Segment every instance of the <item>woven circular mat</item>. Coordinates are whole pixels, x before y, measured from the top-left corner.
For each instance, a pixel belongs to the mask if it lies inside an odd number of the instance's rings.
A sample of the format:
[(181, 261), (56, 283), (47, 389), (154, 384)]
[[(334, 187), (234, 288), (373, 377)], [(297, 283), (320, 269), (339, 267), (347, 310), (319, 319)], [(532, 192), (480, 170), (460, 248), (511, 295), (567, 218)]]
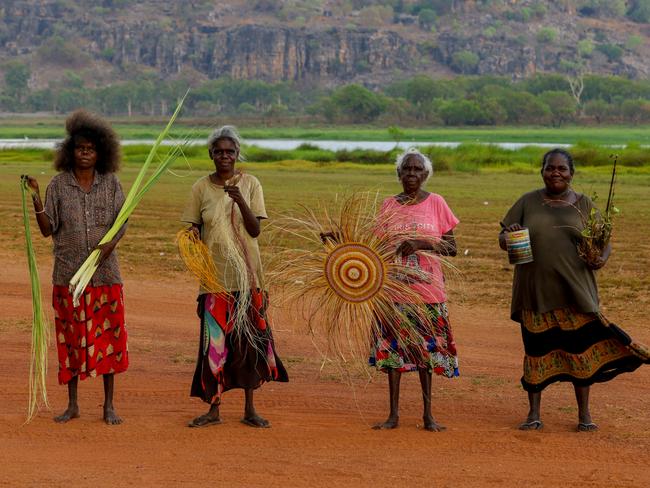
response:
[(344, 300), (355, 303), (365, 302), (377, 294), (384, 284), (386, 273), (385, 265), (379, 255), (366, 245), (357, 243), (348, 243), (337, 246), (326, 258), (324, 269), (327, 281), (331, 289)]

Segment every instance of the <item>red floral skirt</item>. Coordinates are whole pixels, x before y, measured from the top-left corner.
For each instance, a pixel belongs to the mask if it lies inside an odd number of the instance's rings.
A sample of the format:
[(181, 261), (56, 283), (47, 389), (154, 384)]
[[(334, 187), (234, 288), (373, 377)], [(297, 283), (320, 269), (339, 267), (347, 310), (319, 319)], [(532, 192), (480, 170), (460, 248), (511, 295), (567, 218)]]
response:
[(79, 306), (74, 307), (72, 297), (66, 286), (54, 285), (53, 290), (53, 306), (55, 313), (55, 329), (59, 368), (58, 379), (60, 384), (66, 384), (77, 375), (81, 380), (99, 375), (124, 372), (128, 367), (127, 333), (124, 318), (124, 304), (121, 284), (94, 287), (88, 286), (81, 297)]

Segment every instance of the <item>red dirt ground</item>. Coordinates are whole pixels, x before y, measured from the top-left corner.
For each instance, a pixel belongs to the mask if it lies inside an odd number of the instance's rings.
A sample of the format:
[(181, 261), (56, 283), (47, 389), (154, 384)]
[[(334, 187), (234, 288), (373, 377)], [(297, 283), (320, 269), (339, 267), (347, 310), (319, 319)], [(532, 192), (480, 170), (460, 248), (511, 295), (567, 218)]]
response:
[[(443, 433), (429, 433), (419, 428), (421, 403), (417, 375), (407, 375), (402, 382), (401, 427), (393, 431), (373, 431), (370, 424), (384, 419), (387, 412), (387, 387), (385, 378), (377, 373), (369, 383), (359, 378), (348, 385), (331, 365), (323, 369), (312, 341), (301, 329), (301, 323), (278, 310), (274, 315), (274, 330), (279, 352), (292, 378), (289, 384), (266, 384), (257, 394), (258, 410), (272, 422), (272, 429), (255, 430), (238, 422), (244, 405), (241, 392), (226, 393), (222, 409), (223, 424), (202, 429), (187, 429), (186, 422), (207, 408), (199, 401), (188, 396), (198, 338), (193, 283), (185, 275), (141, 277), (125, 269), (125, 292), (131, 366), (128, 372), (116, 377), (116, 408), (126, 421), (120, 426), (107, 426), (101, 421), (102, 381), (93, 378), (80, 383), (81, 418), (64, 425), (55, 424), (51, 417), (66, 407), (66, 389), (56, 384), (56, 356), (51, 346), (48, 391), (53, 411), (43, 410), (30, 424), (24, 425), (27, 391), (31, 301), (24, 257), (5, 251), (0, 254), (0, 296), (2, 353), (0, 357), (0, 487), (127, 486), (196, 486), (289, 487), (408, 486), (427, 487), (518, 486), (650, 487), (650, 371), (648, 367), (592, 389), (592, 412), (601, 429), (594, 434), (576, 433), (576, 409), (571, 388), (566, 384), (550, 386), (543, 398), (544, 429), (540, 432), (520, 432), (515, 427), (526, 415), (527, 399), (519, 384), (522, 350), (517, 327), (508, 318), (507, 308), (452, 306), (452, 321), (460, 353), (462, 377), (452, 380), (434, 379), (434, 415), (449, 429)], [(643, 342), (650, 342), (648, 323), (625, 324), (626, 330)], [(50, 267), (42, 267), (43, 291), (48, 303)]]

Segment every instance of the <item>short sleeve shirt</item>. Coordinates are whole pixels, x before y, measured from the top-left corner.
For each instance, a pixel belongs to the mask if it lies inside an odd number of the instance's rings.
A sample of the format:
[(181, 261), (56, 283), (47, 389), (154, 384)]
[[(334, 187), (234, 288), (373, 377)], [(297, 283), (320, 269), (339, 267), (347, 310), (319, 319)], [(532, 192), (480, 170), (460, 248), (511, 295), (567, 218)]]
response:
[(533, 262), (515, 265), (512, 292), (511, 317), (516, 321), (520, 320), (522, 310), (544, 313), (555, 309), (573, 307), (584, 313), (598, 312), (599, 306), (597, 285), (594, 273), (578, 255), (577, 248), (584, 227), (583, 216), (589, 216), (594, 203), (586, 196), (579, 193), (575, 205), (553, 206), (545, 202), (543, 190), (536, 190), (523, 195), (508, 211), (502, 222), (504, 227), (517, 223), (529, 230), (533, 258)]
[[(228, 256), (230, 250), (241, 245), (236, 241), (233, 222), (239, 236), (245, 245), (250, 267), (257, 281), (256, 288), (264, 289), (263, 271), (258, 241), (246, 231), (241, 213), (238, 207), (221, 186), (212, 183), (208, 175), (197, 181), (192, 188), (190, 197), (183, 212), (181, 221), (201, 226), (201, 239), (210, 250), (221, 282), (228, 291), (237, 291), (239, 287), (238, 272), (232, 261), (233, 255)], [(262, 187), (259, 181), (252, 175), (244, 173), (237, 184), (244, 199), (255, 217), (267, 219)], [(200, 289), (201, 294), (207, 293), (205, 289)]]
[[(447, 204), (443, 197), (431, 192), (426, 199), (419, 203), (412, 205), (401, 205), (394, 196), (384, 200), (380, 212), (380, 221), (403, 234), (410, 235), (412, 239), (425, 238), (441, 239), (444, 234), (454, 229), (459, 221)], [(441, 303), (446, 301), (446, 295), (444, 283), (444, 277), (439, 258), (431, 253), (417, 251), (414, 255), (403, 257), (403, 264), (419, 269), (427, 279), (420, 282), (411, 283), (411, 288), (419, 294), (425, 303)]]
[[(53, 284), (67, 286), (71, 279), (113, 224), (125, 200), (122, 188), (116, 175), (112, 173), (104, 174), (96, 173), (91, 189), (87, 192), (82, 189), (72, 172), (66, 171), (55, 175), (46, 189), (45, 214), (49, 219), (52, 229), (54, 259), (53, 276)], [(90, 286), (118, 284), (122, 283), (118, 261), (117, 252), (115, 249), (100, 266), (91, 279)]]

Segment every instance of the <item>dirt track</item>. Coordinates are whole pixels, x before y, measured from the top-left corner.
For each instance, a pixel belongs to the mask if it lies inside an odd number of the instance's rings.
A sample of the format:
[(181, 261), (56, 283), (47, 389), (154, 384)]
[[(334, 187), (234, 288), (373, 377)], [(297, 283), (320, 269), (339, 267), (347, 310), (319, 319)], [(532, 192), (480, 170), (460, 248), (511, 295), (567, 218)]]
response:
[[(223, 424), (203, 429), (187, 429), (186, 422), (206, 408), (201, 402), (188, 396), (198, 338), (194, 312), (195, 286), (185, 276), (141, 278), (125, 270), (126, 311), (130, 337), (131, 370), (117, 377), (116, 407), (126, 423), (112, 428), (101, 422), (102, 382), (96, 379), (80, 383), (81, 418), (61, 426), (52, 422), (53, 412), (42, 411), (32, 423), (22, 426), (26, 404), (31, 302), (24, 256), (0, 253), (0, 309), (0, 337), (4, 346), (0, 359), (0, 486), (16, 487), (29, 486), (169, 486), (192, 485), (264, 487), (413, 486), (421, 487), (518, 486), (645, 487), (650, 485), (650, 367), (592, 388), (592, 412), (601, 429), (595, 434), (575, 433), (576, 413), (572, 390), (568, 385), (555, 385), (545, 392), (543, 404), (544, 431), (523, 433), (514, 428), (525, 417), (527, 402), (518, 382), (522, 350), (518, 331), (503, 307), (452, 307), (452, 323), (460, 351), (461, 377), (454, 380), (434, 379), (434, 416), (449, 429), (443, 433), (429, 433), (419, 428), (421, 402), (416, 374), (407, 376), (402, 383), (401, 424), (398, 430), (377, 432), (368, 428), (387, 414), (387, 387), (384, 376), (378, 375), (368, 384), (360, 379), (346, 385), (331, 367), (319, 373), (321, 365), (310, 339), (280, 311), (274, 314), (275, 339), (292, 381), (287, 384), (266, 384), (257, 395), (258, 410), (274, 425), (270, 430), (254, 430), (239, 423), (244, 400), (239, 391), (226, 393), (222, 409)], [(66, 389), (56, 384), (56, 351), (51, 347), (48, 391), (54, 413), (65, 409)], [(645, 343), (650, 342), (648, 325), (625, 324), (626, 329)], [(45, 302), (49, 300), (49, 267), (41, 269)]]

